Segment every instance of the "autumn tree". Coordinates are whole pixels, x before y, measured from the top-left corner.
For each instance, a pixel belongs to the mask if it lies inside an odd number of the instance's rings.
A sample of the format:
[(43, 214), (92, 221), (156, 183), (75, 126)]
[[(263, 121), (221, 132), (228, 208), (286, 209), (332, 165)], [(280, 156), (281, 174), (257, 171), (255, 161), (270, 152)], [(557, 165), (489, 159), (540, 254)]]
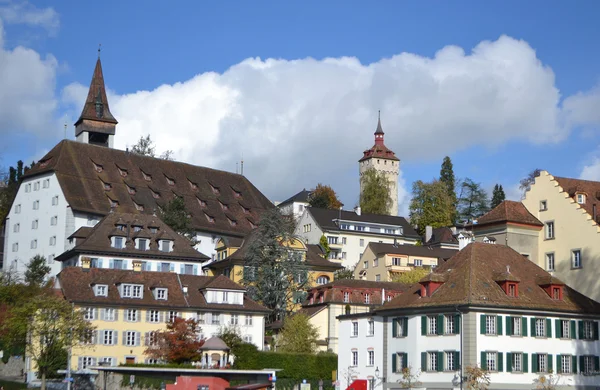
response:
[(327, 238), (325, 235), (322, 235), (320, 239), (319, 243), (325, 252), (325, 258), (329, 258), (329, 255), (331, 251)]
[(373, 214), (391, 214), (392, 199), (390, 193), (390, 183), (383, 173), (378, 171), (373, 168), (370, 168), (363, 173), (362, 189), (360, 196), (360, 205), (362, 212)]
[(520, 180), (519, 184), (519, 188), (522, 192), (522, 196), (524, 197), (526, 192), (530, 189), (531, 185), (535, 182), (535, 178), (539, 176), (541, 172), (541, 169), (537, 168), (532, 171), (524, 178)]
[(179, 364), (199, 361), (201, 357), (200, 347), (204, 344), (204, 340), (199, 340), (198, 335), (202, 331), (198, 321), (192, 318), (186, 319), (177, 317), (168, 323), (165, 330), (157, 331), (150, 337), (149, 344), (144, 353), (150, 358), (169, 363)]
[(31, 287), (34, 286), (38, 287), (41, 286), (45, 278), (51, 270), (51, 267), (46, 264), (46, 257), (39, 255), (35, 255), (30, 261), (27, 266), (25, 273), (25, 281), (27, 285)]
[(242, 276), (241, 282), (247, 289), (248, 293), (251, 298), (260, 302), (272, 311), (270, 320), (282, 319), (290, 312), (292, 299), (295, 293), (304, 289), (309, 283), (307, 270), (302, 259), (302, 253), (289, 249), (289, 244), (293, 242), (294, 225), (292, 220), (281, 215), (279, 208), (273, 208), (264, 212), (261, 217), (258, 228), (252, 234), (245, 257), (245, 264)]
[(393, 282), (405, 284), (413, 284), (418, 282), (424, 277), (430, 273), (431, 271), (430, 267), (416, 267), (408, 271), (400, 273), (396, 273), (392, 278)]
[(402, 376), (399, 382), (402, 389), (412, 389), (416, 387), (421, 387), (422, 383), (417, 379), (420, 377), (421, 371), (419, 370), (415, 370), (411, 365), (406, 367), (402, 368)]
[(283, 328), (280, 335), (279, 343), (279, 350), (283, 352), (296, 353), (316, 353), (316, 343), (318, 339), (318, 331), (316, 327), (311, 324), (307, 315), (298, 313), (285, 319)]
[(456, 189), (456, 181), (453, 169), (453, 165), (450, 157), (446, 156), (443, 160), (441, 167), (439, 181), (443, 183), (446, 187), (449, 198), (450, 197), (452, 204), (453, 218), (453, 222), (456, 218), (456, 208), (457, 204)]
[(458, 214), (460, 219), (464, 221), (471, 221), (479, 217), (489, 211), (488, 200), (487, 194), (480, 184), (466, 177), (460, 184), (460, 195), (458, 201)]
[(412, 192), (412, 197), (409, 208), (409, 216), (412, 225), (416, 225), (420, 234), (424, 234), (425, 226), (431, 226), (435, 228), (448, 226), (452, 225), (454, 213), (452, 203), (452, 199), (448, 194), (446, 185), (438, 179), (428, 183), (419, 180), (413, 183)]
[[(155, 151), (155, 147), (154, 143), (149, 134), (145, 136), (141, 136), (137, 143), (132, 147), (131, 152), (137, 154), (150, 157), (156, 157)], [(166, 150), (158, 157), (162, 159), (168, 160), (172, 160), (173, 150)]]
[(494, 187), (492, 195), (492, 199), (491, 201), (490, 208), (493, 209), (496, 207), (505, 200), (505, 194), (502, 185), (498, 184), (497, 183)]
[(467, 389), (474, 390), (488, 390), (491, 381), (490, 378), (489, 372), (486, 370), (476, 366), (467, 366), (465, 369), (465, 384)]
[(159, 218), (177, 232), (191, 239), (195, 239), (195, 232), (191, 225), (191, 214), (187, 211), (183, 197), (176, 196), (159, 211)]
[(533, 380), (533, 384), (535, 385), (535, 390), (556, 390), (559, 384), (560, 380), (560, 376), (552, 372), (547, 373), (538, 373), (538, 377)]
[(334, 190), (328, 185), (324, 185), (319, 183), (315, 188), (311, 190), (308, 200), (311, 207), (329, 209), (339, 209), (342, 207), (342, 203), (340, 202)]
[(39, 295), (26, 303), (12, 309), (11, 320), (4, 323), (4, 330), (12, 340), (20, 340), (27, 334), (27, 352), (35, 362), (41, 382), (42, 390), (46, 389), (46, 379), (64, 359), (64, 351), (76, 345), (83, 348), (82, 342), (90, 339), (95, 329), (89, 322), (84, 320), (83, 311), (74, 309), (72, 305), (62, 298), (52, 295)]

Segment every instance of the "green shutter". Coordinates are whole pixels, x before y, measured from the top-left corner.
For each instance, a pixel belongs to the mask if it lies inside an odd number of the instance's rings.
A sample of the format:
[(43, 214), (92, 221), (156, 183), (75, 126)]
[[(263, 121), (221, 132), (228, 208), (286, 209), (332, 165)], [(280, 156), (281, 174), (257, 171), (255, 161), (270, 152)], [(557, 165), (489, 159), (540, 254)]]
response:
[(503, 333), (502, 321), (502, 317), (501, 316), (497, 316), (497, 335), (502, 335)]
[(598, 356), (594, 356), (595, 371), (597, 372), (600, 371), (600, 357)]
[(444, 333), (444, 315), (439, 315), (437, 316), (436, 327), (436, 334), (439, 335), (443, 335)]
[(483, 315), (483, 313), (480, 317), (480, 334), (486, 334), (486, 315)]
[(454, 358), (455, 366), (455, 370), (458, 369), (460, 369), (462, 365), (460, 359), (460, 352), (456, 351), (455, 353), (454, 351)]
[(504, 371), (503, 358), (503, 353), (499, 352), (498, 354), (497, 352), (497, 364), (498, 372), (500, 372)]
[(557, 338), (561, 338), (563, 337), (562, 330), (562, 324), (560, 319), (556, 319), (555, 322), (555, 337)]
[(583, 373), (585, 368), (584, 360), (584, 356), (579, 356), (579, 369), (581, 373)]
[(392, 372), (397, 372), (397, 355), (399, 355), (395, 353), (393, 354), (392, 355)]
[(531, 372), (533, 373), (537, 373), (538, 371), (537, 355), (536, 353), (532, 353), (531, 355), (532, 357)]
[(552, 336), (552, 322), (550, 318), (547, 318), (546, 321), (546, 337), (551, 338)]
[(421, 334), (423, 335), (427, 335), (427, 316), (421, 316)]
[(598, 322), (594, 321), (593, 322), (593, 332), (594, 340), (598, 340), (599, 338), (599, 333)]
[(441, 372), (442, 371), (444, 370), (444, 352), (437, 352), (437, 371)]
[(535, 337), (536, 335), (535, 323), (536, 319), (535, 318), (531, 318), (530, 322), (531, 326), (530, 332), (532, 337)]
[(482, 351), (481, 354), (481, 367), (483, 370), (487, 370), (487, 365), (486, 352)]
[(521, 335), (525, 337), (528, 336), (527, 327), (527, 321), (526, 317), (522, 317), (521, 320), (522, 320), (521, 329), (522, 334)]
[(402, 353), (402, 368), (408, 368), (408, 357), (407, 353)]
[(427, 370), (427, 352), (422, 352), (421, 355), (421, 370), (424, 372), (428, 371)]
[(523, 353), (522, 356), (522, 372), (526, 373), (529, 371), (528, 368), (528, 355), (527, 353)]
[(513, 335), (512, 320), (513, 317), (509, 316), (507, 316), (505, 317), (506, 325), (506, 335)]
[(570, 335), (569, 335), (571, 339), (575, 339), (576, 337), (576, 322), (575, 320), (571, 320), (569, 329), (570, 331)]
[(556, 372), (559, 374), (561, 374), (563, 370), (562, 371), (561, 356), (562, 355), (558, 354), (556, 356)]
[(403, 332), (402, 336), (405, 337), (407, 337), (408, 333), (408, 317), (404, 317), (403, 319), (402, 317), (403, 325)]
[(573, 355), (572, 358), (572, 373), (575, 374), (578, 372), (577, 367), (577, 356)]
[(453, 319), (454, 323), (454, 334), (459, 334), (460, 332), (460, 314), (455, 314)]
[(553, 372), (553, 358), (552, 354), (548, 354), (547, 357), (547, 372)]
[(583, 339), (583, 321), (579, 320), (578, 323), (578, 339)]
[[(398, 319), (396, 318), (395, 317), (392, 321), (392, 337), (396, 338), (397, 336), (398, 338), (397, 331), (397, 325)], [(395, 370), (394, 371), (395, 373)]]
[(506, 372), (512, 372), (512, 355), (514, 355), (510, 352), (507, 352), (506, 355)]

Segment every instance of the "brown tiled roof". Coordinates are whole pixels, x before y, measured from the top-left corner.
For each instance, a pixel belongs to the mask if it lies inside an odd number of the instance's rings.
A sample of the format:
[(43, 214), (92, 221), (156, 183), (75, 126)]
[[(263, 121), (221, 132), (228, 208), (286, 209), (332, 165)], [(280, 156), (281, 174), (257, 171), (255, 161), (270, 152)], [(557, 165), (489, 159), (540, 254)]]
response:
[[(208, 309), (212, 310), (268, 312), (266, 308), (244, 296), (244, 305), (222, 304), (211, 304), (207, 303), (202, 292), (216, 278), (205, 276), (181, 275), (174, 273), (152, 272), (139, 272), (128, 270), (102, 269), (98, 268), (86, 269), (78, 267), (66, 267), (57, 276), (63, 296), (69, 301), (79, 304), (87, 304), (129, 306), (146, 306), (172, 308)], [(122, 283), (144, 284), (143, 299), (121, 298), (117, 286)], [(168, 300), (155, 300), (151, 289), (155, 287), (168, 288)], [(92, 286), (98, 284), (108, 285), (108, 297), (102, 297), (95, 296)], [(181, 286), (188, 286), (188, 295), (184, 294)]]
[(525, 206), (520, 202), (505, 200), (496, 207), (484, 215), (480, 217), (474, 227), (495, 223), (510, 222), (538, 226), (543, 226), (542, 222), (541, 222), (527, 210)]
[(115, 211), (141, 214), (153, 214), (159, 207), (163, 207), (177, 195), (183, 197), (186, 208), (191, 213), (191, 224), (196, 230), (242, 237), (255, 227), (263, 211), (274, 206), (248, 179), (241, 175), (164, 159), (143, 156), (121, 150), (65, 140), (58, 144), (27, 172), (26, 177), (48, 172), (55, 172), (68, 203), (72, 210), (104, 215), (111, 211), (111, 200), (117, 203)]
[[(124, 255), (133, 257), (174, 259), (182, 260), (204, 261), (210, 258), (194, 249), (190, 240), (174, 231), (157, 217), (152, 215), (123, 213), (110, 213), (101, 220), (87, 233), (87, 237), (78, 241), (75, 247), (55, 258), (60, 261), (69, 259), (76, 254), (101, 254)], [(165, 234), (173, 241), (172, 252), (164, 252), (159, 250), (159, 240), (165, 238)], [(150, 238), (149, 250), (140, 250), (135, 248), (134, 238)], [(121, 249), (112, 248), (110, 237), (115, 235), (125, 237), (125, 247)], [(149, 227), (159, 228), (157, 233), (151, 233)], [(134, 232), (134, 225), (142, 228), (139, 232)], [(117, 224), (124, 225), (124, 230), (117, 229)], [(76, 233), (83, 230), (79, 229)]]
[(205, 285), (205, 288), (221, 289), (234, 290), (245, 290), (244, 287), (234, 282), (230, 279), (222, 275), (215, 276), (210, 282)]
[(398, 245), (383, 243), (370, 242), (368, 245), (376, 255), (394, 254), (412, 256), (416, 256), (431, 257), (441, 259), (447, 259), (453, 256), (457, 253), (457, 249), (452, 249), (436, 248), (427, 246), (405, 245)]
[[(553, 300), (540, 285), (539, 280), (550, 276), (547, 272), (508, 246), (474, 242), (436, 269), (436, 273), (445, 273), (448, 279), (429, 297), (420, 297), (421, 285), (417, 283), (410, 287), (407, 291), (376, 310), (382, 312), (393, 309), (408, 309), (446, 306), (466, 305), (520, 309), (586, 313), (591, 314), (600, 314), (600, 303), (586, 297), (568, 286), (564, 287), (563, 300)], [(508, 265), (511, 273), (520, 279), (518, 297), (508, 296), (494, 278), (505, 271)]]
[(579, 205), (587, 211), (589, 215), (593, 217), (593, 204), (598, 202), (600, 205), (600, 182), (577, 179), (558, 177), (554, 177), (554, 178), (567, 194), (573, 199), (577, 193), (581, 193), (585, 194), (587, 198), (585, 203)]
[(320, 245), (307, 244), (306, 264), (315, 267), (322, 269), (323, 268), (328, 268), (332, 270), (341, 269), (345, 267), (339, 263), (333, 262), (328, 259), (324, 257), (325, 253)]
[[(385, 290), (385, 295), (383, 299), (387, 299), (388, 295), (396, 296), (401, 293), (411, 286), (400, 283), (388, 282), (380, 282), (349, 279), (340, 279), (327, 284), (316, 286), (308, 289), (308, 295), (302, 307), (310, 307), (325, 303), (340, 303), (345, 304), (343, 297), (343, 292), (350, 292), (349, 303), (354, 304), (365, 305), (365, 293), (370, 294), (370, 303), (367, 305), (376, 306), (380, 306), (382, 302), (382, 294)], [(314, 297), (313, 305), (310, 304), (311, 295)], [(319, 296), (323, 295), (323, 301), (321, 304)]]
[[(372, 148), (368, 149), (363, 152), (364, 153), (363, 157), (359, 161), (359, 162), (363, 161), (369, 158), (383, 158), (391, 160), (399, 161), (394, 152), (386, 147), (383, 143), (379, 144), (375, 144)], [(380, 134), (384, 134), (382, 128), (380, 119), (379, 118), (377, 128), (374, 134), (376, 135)]]
[(458, 245), (458, 241), (454, 234), (453, 234), (451, 229), (447, 227), (436, 228), (432, 229), (432, 235), (430, 239), (426, 244), (428, 245), (445, 244), (454, 244)]
[(326, 308), (326, 304), (320, 304), (311, 306), (307, 307), (303, 307), (294, 314), (303, 314), (309, 317), (313, 316), (321, 311)]

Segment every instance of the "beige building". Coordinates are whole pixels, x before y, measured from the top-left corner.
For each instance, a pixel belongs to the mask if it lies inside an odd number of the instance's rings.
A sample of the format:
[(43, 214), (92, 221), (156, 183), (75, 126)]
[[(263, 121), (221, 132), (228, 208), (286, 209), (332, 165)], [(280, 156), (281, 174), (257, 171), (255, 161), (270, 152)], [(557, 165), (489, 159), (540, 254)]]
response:
[(457, 253), (458, 249), (449, 249), (435, 248), (423, 246), (405, 245), (399, 245), (370, 242), (364, 252), (362, 258), (355, 268), (354, 273), (355, 279), (379, 282), (391, 282), (394, 276), (411, 270), (416, 267), (430, 267), (434, 268)]
[(595, 300), (600, 299), (600, 282), (597, 269), (600, 262), (600, 228), (598, 224), (597, 206), (600, 202), (600, 182), (558, 177), (554, 177), (546, 171), (542, 171), (522, 201), (524, 206), (543, 223), (543, 229), (539, 233), (537, 239), (537, 263), (573, 288)]

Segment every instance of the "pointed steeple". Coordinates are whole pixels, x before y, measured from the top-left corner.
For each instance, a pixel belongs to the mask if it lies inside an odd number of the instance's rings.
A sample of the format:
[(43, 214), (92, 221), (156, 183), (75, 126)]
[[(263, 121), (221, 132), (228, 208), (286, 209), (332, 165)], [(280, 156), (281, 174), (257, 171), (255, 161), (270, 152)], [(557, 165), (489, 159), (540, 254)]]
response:
[(112, 147), (112, 138), (115, 134), (117, 121), (110, 111), (106, 91), (103, 75), (100, 57), (98, 57), (90, 85), (87, 97), (81, 114), (79, 118), (75, 123), (75, 134), (78, 140), (82, 142), (91, 143)]
[(378, 113), (378, 123), (377, 128), (374, 134), (381, 134), (383, 135), (384, 133), (382, 129), (380, 117), (380, 110)]

